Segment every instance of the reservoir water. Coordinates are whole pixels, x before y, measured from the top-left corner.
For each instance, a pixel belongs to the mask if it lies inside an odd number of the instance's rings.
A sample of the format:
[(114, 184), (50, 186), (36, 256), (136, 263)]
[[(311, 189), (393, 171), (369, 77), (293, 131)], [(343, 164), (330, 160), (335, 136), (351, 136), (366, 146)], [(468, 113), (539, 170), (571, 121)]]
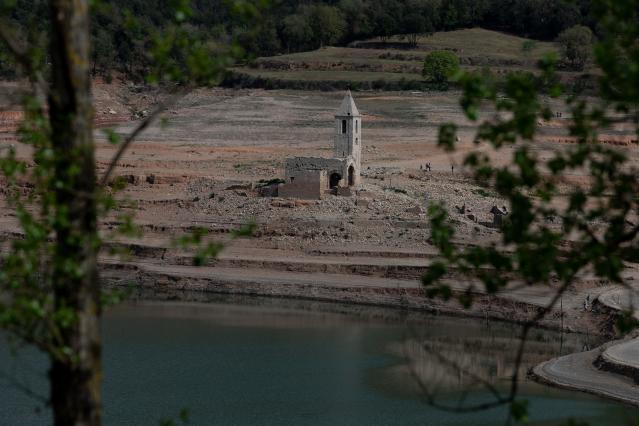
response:
[[(192, 425), (487, 425), (504, 424), (506, 408), (463, 414), (437, 409), (423, 401), (430, 394), (439, 405), (457, 406), (492, 400), (486, 383), (506, 393), (517, 344), (519, 326), (474, 319), (455, 318), (387, 309), (299, 301), (203, 295), (193, 295), (197, 301), (158, 301), (132, 302), (110, 309), (104, 317), (104, 424), (108, 425), (158, 425), (161, 419), (176, 419), (183, 408), (188, 410)], [(46, 360), (32, 350), (22, 349), (12, 356), (3, 336), (0, 349), (0, 425), (50, 425), (50, 413), (44, 405), (17, 388), (22, 387), (46, 396)], [(524, 377), (521, 383), (521, 397), (528, 400), (533, 425), (553, 425), (571, 418), (597, 425), (622, 425), (639, 416), (639, 410), (580, 393), (564, 391), (539, 385)], [(581, 350), (599, 342), (588, 336), (535, 330), (524, 357), (526, 368), (561, 354)]]

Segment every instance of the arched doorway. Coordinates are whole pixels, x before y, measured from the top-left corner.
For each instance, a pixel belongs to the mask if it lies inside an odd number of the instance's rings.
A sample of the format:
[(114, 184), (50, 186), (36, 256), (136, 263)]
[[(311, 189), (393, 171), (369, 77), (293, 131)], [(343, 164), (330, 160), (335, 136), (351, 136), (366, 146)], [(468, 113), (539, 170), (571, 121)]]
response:
[(348, 184), (349, 186), (353, 186), (355, 182), (354, 170), (354, 166), (352, 164), (348, 169)]
[(329, 184), (329, 188), (334, 188), (338, 186), (340, 181), (342, 178), (342, 176), (338, 173), (333, 173), (330, 175)]

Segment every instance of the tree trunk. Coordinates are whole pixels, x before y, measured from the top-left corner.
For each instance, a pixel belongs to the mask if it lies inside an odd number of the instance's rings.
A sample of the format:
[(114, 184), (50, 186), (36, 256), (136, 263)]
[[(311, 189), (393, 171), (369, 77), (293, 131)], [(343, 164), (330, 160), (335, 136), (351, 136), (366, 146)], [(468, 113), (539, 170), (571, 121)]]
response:
[(56, 196), (57, 215), (55, 223), (56, 241), (54, 256), (53, 289), (56, 311), (74, 312), (75, 316), (69, 323), (59, 321), (60, 335), (59, 347), (66, 350), (51, 356), (50, 389), (55, 425), (99, 425), (101, 418), (101, 385), (100, 294), (97, 265), (97, 251), (99, 247), (96, 213), (96, 178), (92, 124), (93, 112), (91, 96), (89, 11), (88, 0), (49, 0), (52, 26), (51, 37), (51, 86), (48, 98), (53, 150), (55, 157), (55, 176), (52, 190)]

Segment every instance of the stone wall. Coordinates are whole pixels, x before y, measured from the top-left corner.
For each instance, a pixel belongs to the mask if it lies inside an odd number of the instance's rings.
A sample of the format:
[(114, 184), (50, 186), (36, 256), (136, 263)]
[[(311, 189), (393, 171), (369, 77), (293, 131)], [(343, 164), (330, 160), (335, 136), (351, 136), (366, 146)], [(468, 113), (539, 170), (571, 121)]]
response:
[(330, 173), (337, 172), (343, 174), (345, 167), (345, 160), (341, 159), (333, 158), (309, 157), (295, 157), (291, 158), (286, 158), (285, 171), (287, 180), (291, 177), (296, 175), (299, 172), (305, 172), (309, 170), (325, 170), (330, 176)]
[(316, 199), (321, 199), (323, 192), (328, 186), (328, 179), (326, 170), (297, 170), (286, 175), (287, 183), (279, 186), (278, 191), (278, 196), (285, 198)]
[(285, 168), (285, 178), (288, 184), (293, 177), (294, 180), (307, 179), (306, 175), (310, 172), (315, 171), (325, 171), (327, 179), (321, 189), (330, 189), (329, 184), (330, 176), (334, 173), (338, 173), (341, 177), (338, 186), (347, 186), (348, 159), (327, 158), (315, 157), (295, 157), (286, 159)]

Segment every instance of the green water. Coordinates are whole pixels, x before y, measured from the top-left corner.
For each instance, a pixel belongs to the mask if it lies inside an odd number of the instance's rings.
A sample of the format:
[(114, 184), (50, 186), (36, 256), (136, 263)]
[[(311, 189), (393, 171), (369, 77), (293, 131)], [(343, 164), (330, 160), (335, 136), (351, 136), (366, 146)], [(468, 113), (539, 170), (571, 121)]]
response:
[[(423, 391), (416, 385), (416, 376), (441, 404), (457, 404), (464, 394), (466, 403), (491, 400), (488, 392), (472, 378), (479, 375), (501, 390), (506, 390), (519, 327), (476, 320), (441, 317), (379, 309), (304, 302), (212, 297), (209, 303), (179, 302), (147, 302), (120, 306), (108, 312), (104, 321), (105, 425), (157, 425), (160, 418), (176, 418), (181, 409), (188, 408), (193, 425), (478, 425), (503, 424), (507, 414), (504, 408), (461, 415), (436, 409), (422, 402)], [(571, 418), (589, 421), (593, 425), (623, 425), (629, 417), (639, 417), (637, 410), (583, 394), (547, 388), (523, 378), (521, 396), (529, 400), (533, 424), (548, 425)], [(6, 382), (8, 377), (38, 393), (46, 394), (46, 361), (32, 351), (22, 350), (17, 358), (9, 355), (5, 347), (0, 352), (0, 425), (41, 425), (50, 423), (50, 411)], [(554, 332), (536, 331), (525, 359), (527, 365), (595, 343), (583, 335), (561, 336)]]

